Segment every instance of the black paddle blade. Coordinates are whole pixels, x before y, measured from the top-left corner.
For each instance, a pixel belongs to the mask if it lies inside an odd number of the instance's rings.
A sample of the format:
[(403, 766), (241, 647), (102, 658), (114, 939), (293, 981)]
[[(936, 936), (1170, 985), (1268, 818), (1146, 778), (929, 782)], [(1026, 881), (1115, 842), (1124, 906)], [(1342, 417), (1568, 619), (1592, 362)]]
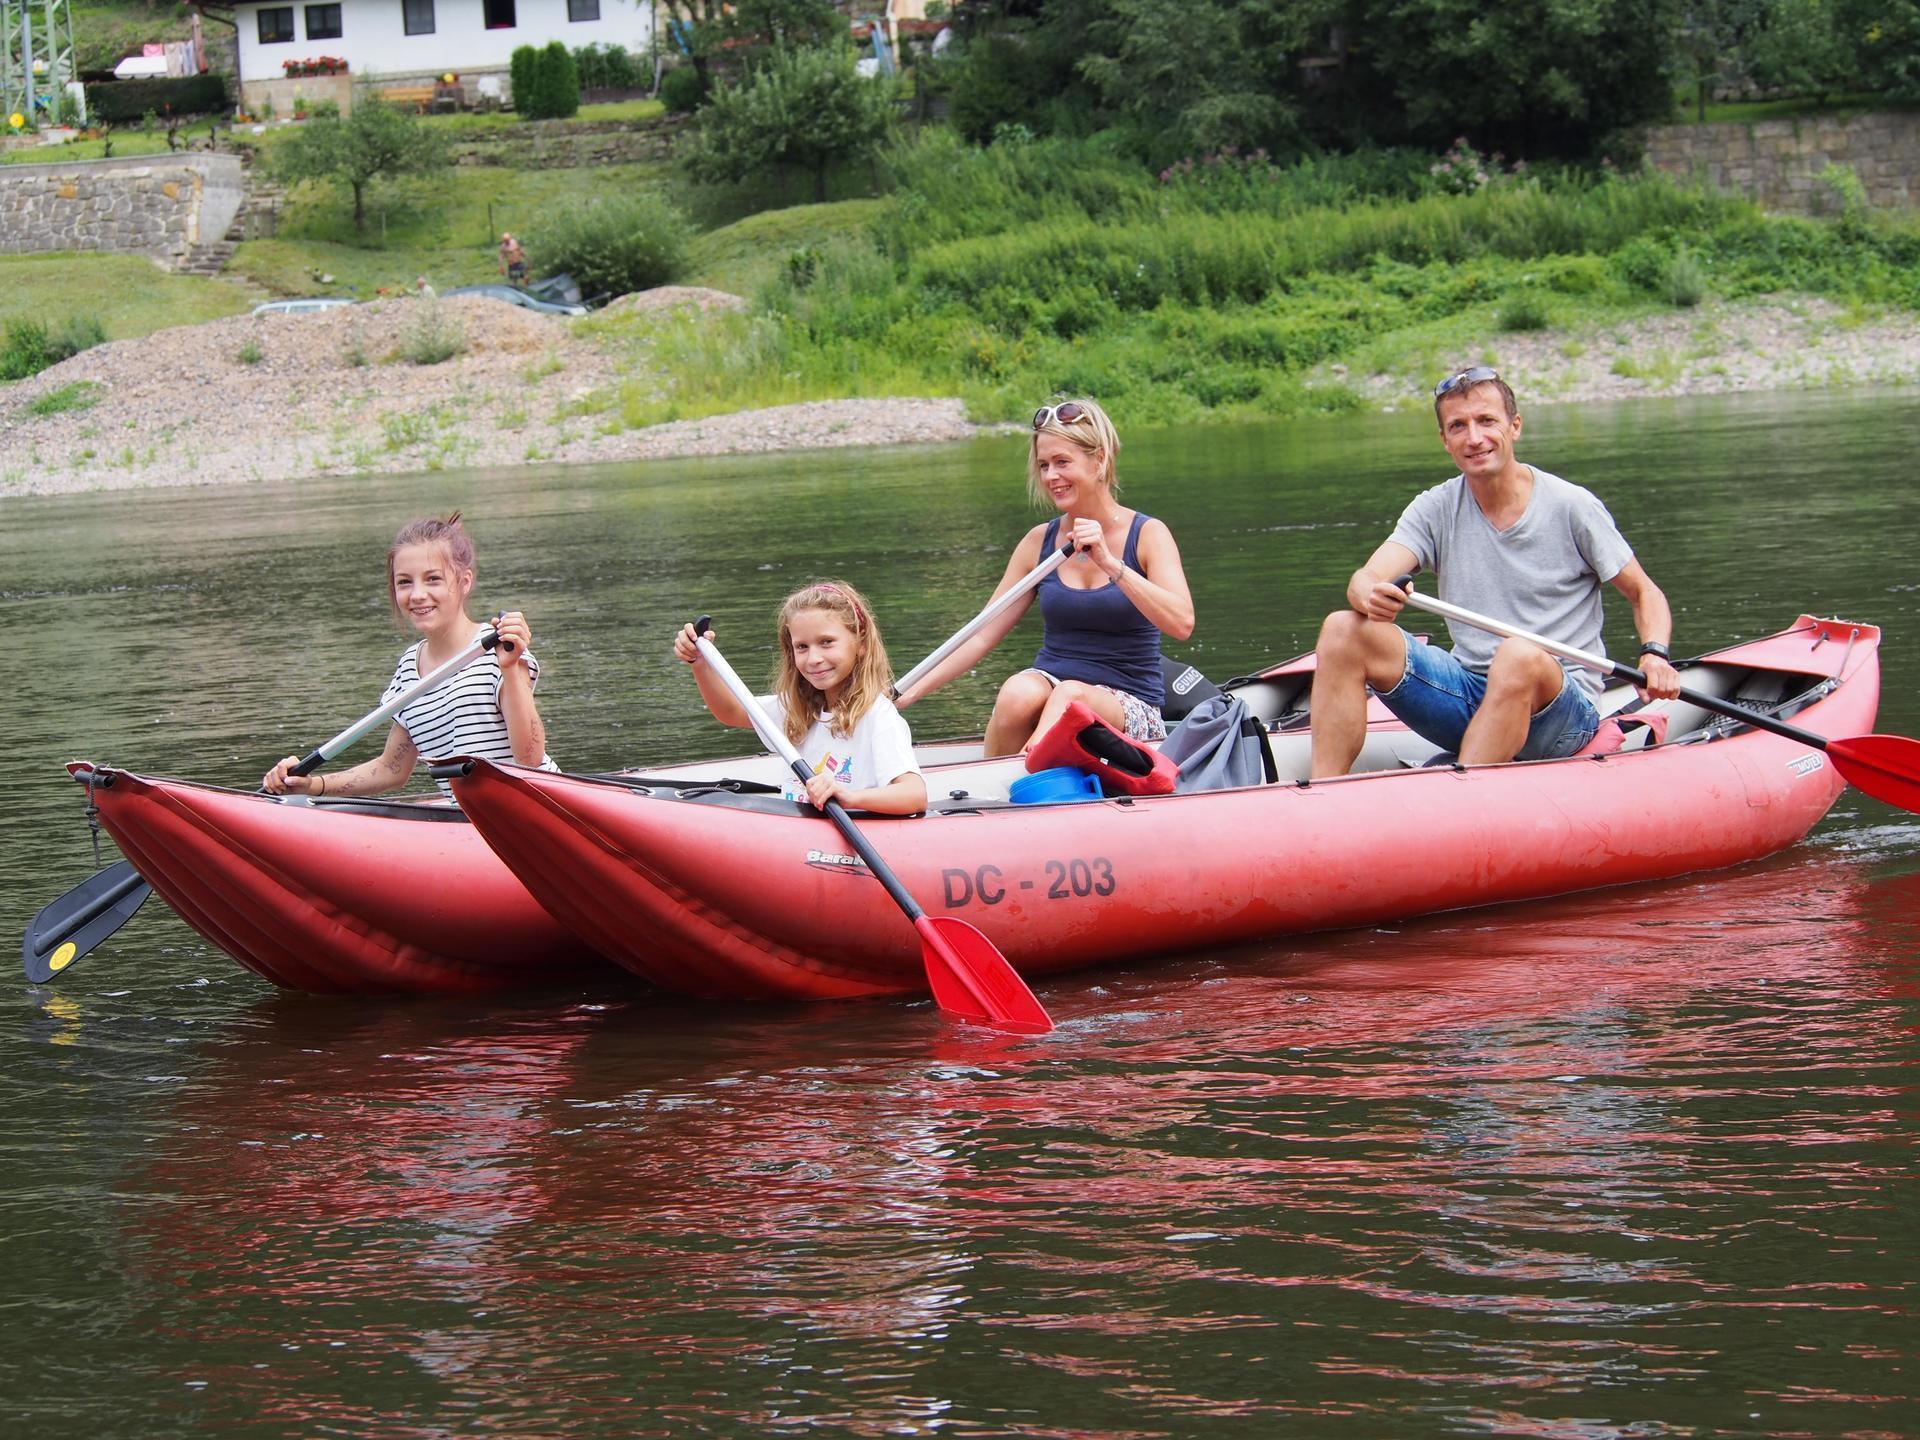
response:
[(1907, 811), (1920, 813), (1920, 741), (1901, 736), (1873, 734), (1828, 741), (1825, 749), (1841, 776), (1862, 792)]
[(151, 892), (151, 888), (127, 860), (99, 871), (43, 908), (28, 927), (23, 942), (22, 957), (24, 974), (30, 984), (46, 984), (127, 923)]

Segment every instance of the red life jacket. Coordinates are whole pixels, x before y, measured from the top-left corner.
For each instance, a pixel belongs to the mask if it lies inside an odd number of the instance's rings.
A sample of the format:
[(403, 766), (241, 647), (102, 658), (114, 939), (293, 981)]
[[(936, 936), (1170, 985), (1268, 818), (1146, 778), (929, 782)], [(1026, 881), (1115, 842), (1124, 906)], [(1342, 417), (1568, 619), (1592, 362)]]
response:
[(1063, 765), (1096, 774), (1107, 794), (1143, 795), (1170, 794), (1175, 788), (1179, 765), (1156, 750), (1133, 740), (1113, 729), (1083, 702), (1073, 701), (1055, 725), (1034, 743), (1024, 763), (1031, 773)]

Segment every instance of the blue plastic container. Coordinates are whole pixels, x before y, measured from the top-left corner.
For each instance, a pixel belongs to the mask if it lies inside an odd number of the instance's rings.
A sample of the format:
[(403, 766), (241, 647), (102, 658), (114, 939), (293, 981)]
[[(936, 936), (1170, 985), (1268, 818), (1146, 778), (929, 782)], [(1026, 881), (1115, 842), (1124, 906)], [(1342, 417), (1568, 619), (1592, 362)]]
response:
[(1071, 767), (1054, 767), (1022, 777), (1011, 785), (1008, 798), (1015, 804), (1068, 803), (1102, 799), (1103, 793), (1097, 776)]

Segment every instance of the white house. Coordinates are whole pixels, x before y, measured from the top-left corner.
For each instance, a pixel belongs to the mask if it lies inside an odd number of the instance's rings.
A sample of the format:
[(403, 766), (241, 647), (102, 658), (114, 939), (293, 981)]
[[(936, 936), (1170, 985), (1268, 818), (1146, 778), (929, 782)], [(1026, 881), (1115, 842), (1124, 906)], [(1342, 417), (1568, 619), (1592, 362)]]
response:
[[(447, 73), (457, 74), (471, 95), (479, 87), (504, 95), (511, 52), (523, 45), (543, 46), (556, 39), (571, 49), (591, 44), (618, 44), (631, 51), (645, 51), (652, 41), (654, 0), (330, 0), (320, 4), (298, 0), (210, 0), (199, 7), (236, 27), (242, 105), (254, 110), (269, 96), (282, 114), (295, 90), (313, 98), (344, 98), (351, 84), (372, 84), (405, 90)], [(323, 56), (347, 61), (346, 76), (286, 78), (285, 61), (314, 61)]]

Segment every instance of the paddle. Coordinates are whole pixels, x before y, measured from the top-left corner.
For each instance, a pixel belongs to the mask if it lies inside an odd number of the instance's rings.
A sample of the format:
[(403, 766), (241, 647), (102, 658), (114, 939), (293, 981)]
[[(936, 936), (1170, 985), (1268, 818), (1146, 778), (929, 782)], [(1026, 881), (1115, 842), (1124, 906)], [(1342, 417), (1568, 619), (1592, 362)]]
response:
[(991, 602), (921, 662), (896, 681), (889, 691), (889, 698), (896, 700), (993, 619), (1034, 588), (1073, 554), (1075, 546), (1069, 541), (1047, 556), (1014, 586)]
[[(923, 964), (936, 1002), (943, 1010), (1010, 1030), (1043, 1034), (1053, 1028), (1050, 1017), (1002, 953), (978, 929), (954, 917), (926, 915), (837, 801), (829, 801), (824, 809), (837, 828), (912, 923), (921, 938)], [(700, 654), (747, 714), (758, 734), (790, 767), (803, 782), (811, 778), (805, 762), (709, 639), (710, 616), (701, 616), (694, 625)]]
[[(152, 889), (128, 861), (123, 860), (96, 873), (40, 910), (26, 930), (22, 951), (23, 971), (30, 984), (46, 984), (124, 925), (140, 907)], [(490, 628), (457, 657), (439, 666), (405, 690), (300, 759), (289, 771), (289, 775), (308, 775), (421, 696), (438, 688), (499, 641), (497, 633)]]
[[(1833, 740), (1719, 697), (1683, 686), (1678, 695), (1692, 704), (1825, 752), (1840, 775), (1866, 794), (1906, 810), (1920, 812), (1920, 741), (1898, 736), (1874, 734)], [(1409, 574), (1395, 581), (1406, 593), (1409, 604), (1498, 635), (1525, 640), (1561, 658), (1644, 688), (1647, 676), (1632, 666), (1578, 649), (1414, 591)]]

